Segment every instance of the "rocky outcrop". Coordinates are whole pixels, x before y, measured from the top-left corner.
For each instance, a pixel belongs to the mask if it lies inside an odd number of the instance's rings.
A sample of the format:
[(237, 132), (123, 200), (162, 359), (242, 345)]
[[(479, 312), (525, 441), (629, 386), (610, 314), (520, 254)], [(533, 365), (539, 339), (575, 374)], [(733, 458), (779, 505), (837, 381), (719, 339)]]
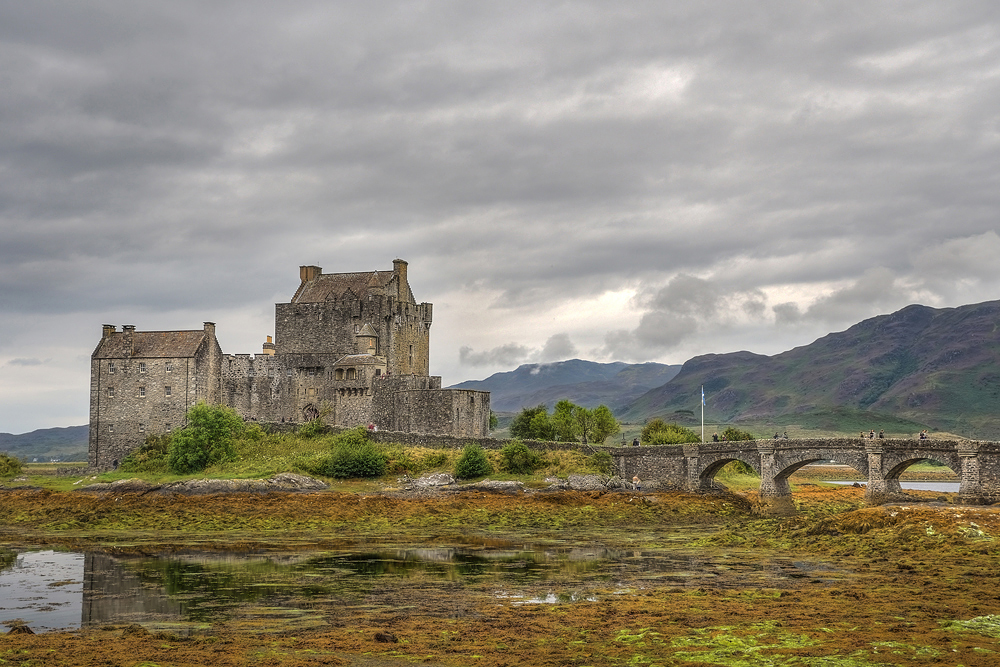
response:
[(117, 494), (142, 494), (153, 493), (165, 495), (203, 495), (233, 493), (310, 492), (328, 489), (328, 484), (308, 476), (291, 473), (282, 473), (268, 479), (195, 479), (168, 483), (160, 485), (133, 478), (107, 483), (97, 483), (80, 488), (79, 492)]

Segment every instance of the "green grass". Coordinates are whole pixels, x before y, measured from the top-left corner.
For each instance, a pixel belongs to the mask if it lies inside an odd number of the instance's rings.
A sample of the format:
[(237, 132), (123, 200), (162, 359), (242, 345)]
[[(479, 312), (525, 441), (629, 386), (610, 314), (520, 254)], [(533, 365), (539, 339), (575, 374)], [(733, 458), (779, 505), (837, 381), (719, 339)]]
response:
[[(156, 484), (161, 484), (189, 479), (247, 479), (268, 478), (283, 472), (307, 473), (308, 463), (328, 454), (336, 436), (331, 434), (310, 438), (301, 437), (295, 434), (279, 433), (256, 438), (238, 438), (234, 444), (235, 456), (233, 460), (210, 465), (201, 473), (186, 475), (174, 474), (154, 465), (142, 472), (116, 471), (84, 476), (55, 477), (56, 464), (34, 464), (25, 467), (26, 484), (56, 491), (70, 491), (95, 482), (111, 482), (124, 479), (137, 478)], [(416, 476), (438, 472), (453, 473), (461, 449), (404, 446), (399, 443), (378, 444), (389, 460), (389, 472), (378, 480), (338, 480), (322, 477), (335, 490), (363, 492), (399, 486), (398, 479), (404, 475)], [(487, 456), (495, 471), (489, 478), (496, 480), (519, 480), (530, 486), (544, 486), (547, 478), (599, 472), (593, 465), (588, 452), (559, 450), (543, 453), (544, 465), (529, 475), (515, 475), (503, 471), (501, 452), (487, 449)]]

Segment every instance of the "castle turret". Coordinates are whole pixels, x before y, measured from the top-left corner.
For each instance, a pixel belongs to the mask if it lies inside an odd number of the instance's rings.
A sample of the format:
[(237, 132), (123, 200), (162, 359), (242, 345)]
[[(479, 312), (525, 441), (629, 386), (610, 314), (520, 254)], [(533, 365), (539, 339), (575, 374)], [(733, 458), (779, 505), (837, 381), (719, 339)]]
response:
[(393, 261), (393, 271), (397, 278), (397, 297), (399, 301), (406, 302), (410, 300), (407, 278), (407, 262), (398, 258)]

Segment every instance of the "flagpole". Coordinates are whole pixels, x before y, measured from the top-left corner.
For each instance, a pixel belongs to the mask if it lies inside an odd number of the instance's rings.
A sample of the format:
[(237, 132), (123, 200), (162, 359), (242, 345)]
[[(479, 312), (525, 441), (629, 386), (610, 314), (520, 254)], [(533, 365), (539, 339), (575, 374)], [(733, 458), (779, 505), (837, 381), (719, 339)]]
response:
[(701, 391), (701, 407), (702, 435), (702, 443), (705, 443), (704, 418), (705, 398), (704, 391), (704, 387), (702, 384)]

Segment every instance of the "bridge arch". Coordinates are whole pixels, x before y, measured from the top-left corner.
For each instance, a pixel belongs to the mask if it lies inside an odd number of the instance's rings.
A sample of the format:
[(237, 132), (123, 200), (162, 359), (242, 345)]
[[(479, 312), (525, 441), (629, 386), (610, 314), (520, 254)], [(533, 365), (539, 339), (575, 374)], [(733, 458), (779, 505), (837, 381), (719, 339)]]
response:
[(698, 461), (700, 469), (698, 476), (698, 490), (706, 491), (715, 488), (714, 478), (726, 465), (735, 461), (739, 461), (750, 467), (759, 476), (761, 472), (760, 458), (756, 450), (744, 451), (735, 450), (714, 453), (707, 456), (701, 456)]

